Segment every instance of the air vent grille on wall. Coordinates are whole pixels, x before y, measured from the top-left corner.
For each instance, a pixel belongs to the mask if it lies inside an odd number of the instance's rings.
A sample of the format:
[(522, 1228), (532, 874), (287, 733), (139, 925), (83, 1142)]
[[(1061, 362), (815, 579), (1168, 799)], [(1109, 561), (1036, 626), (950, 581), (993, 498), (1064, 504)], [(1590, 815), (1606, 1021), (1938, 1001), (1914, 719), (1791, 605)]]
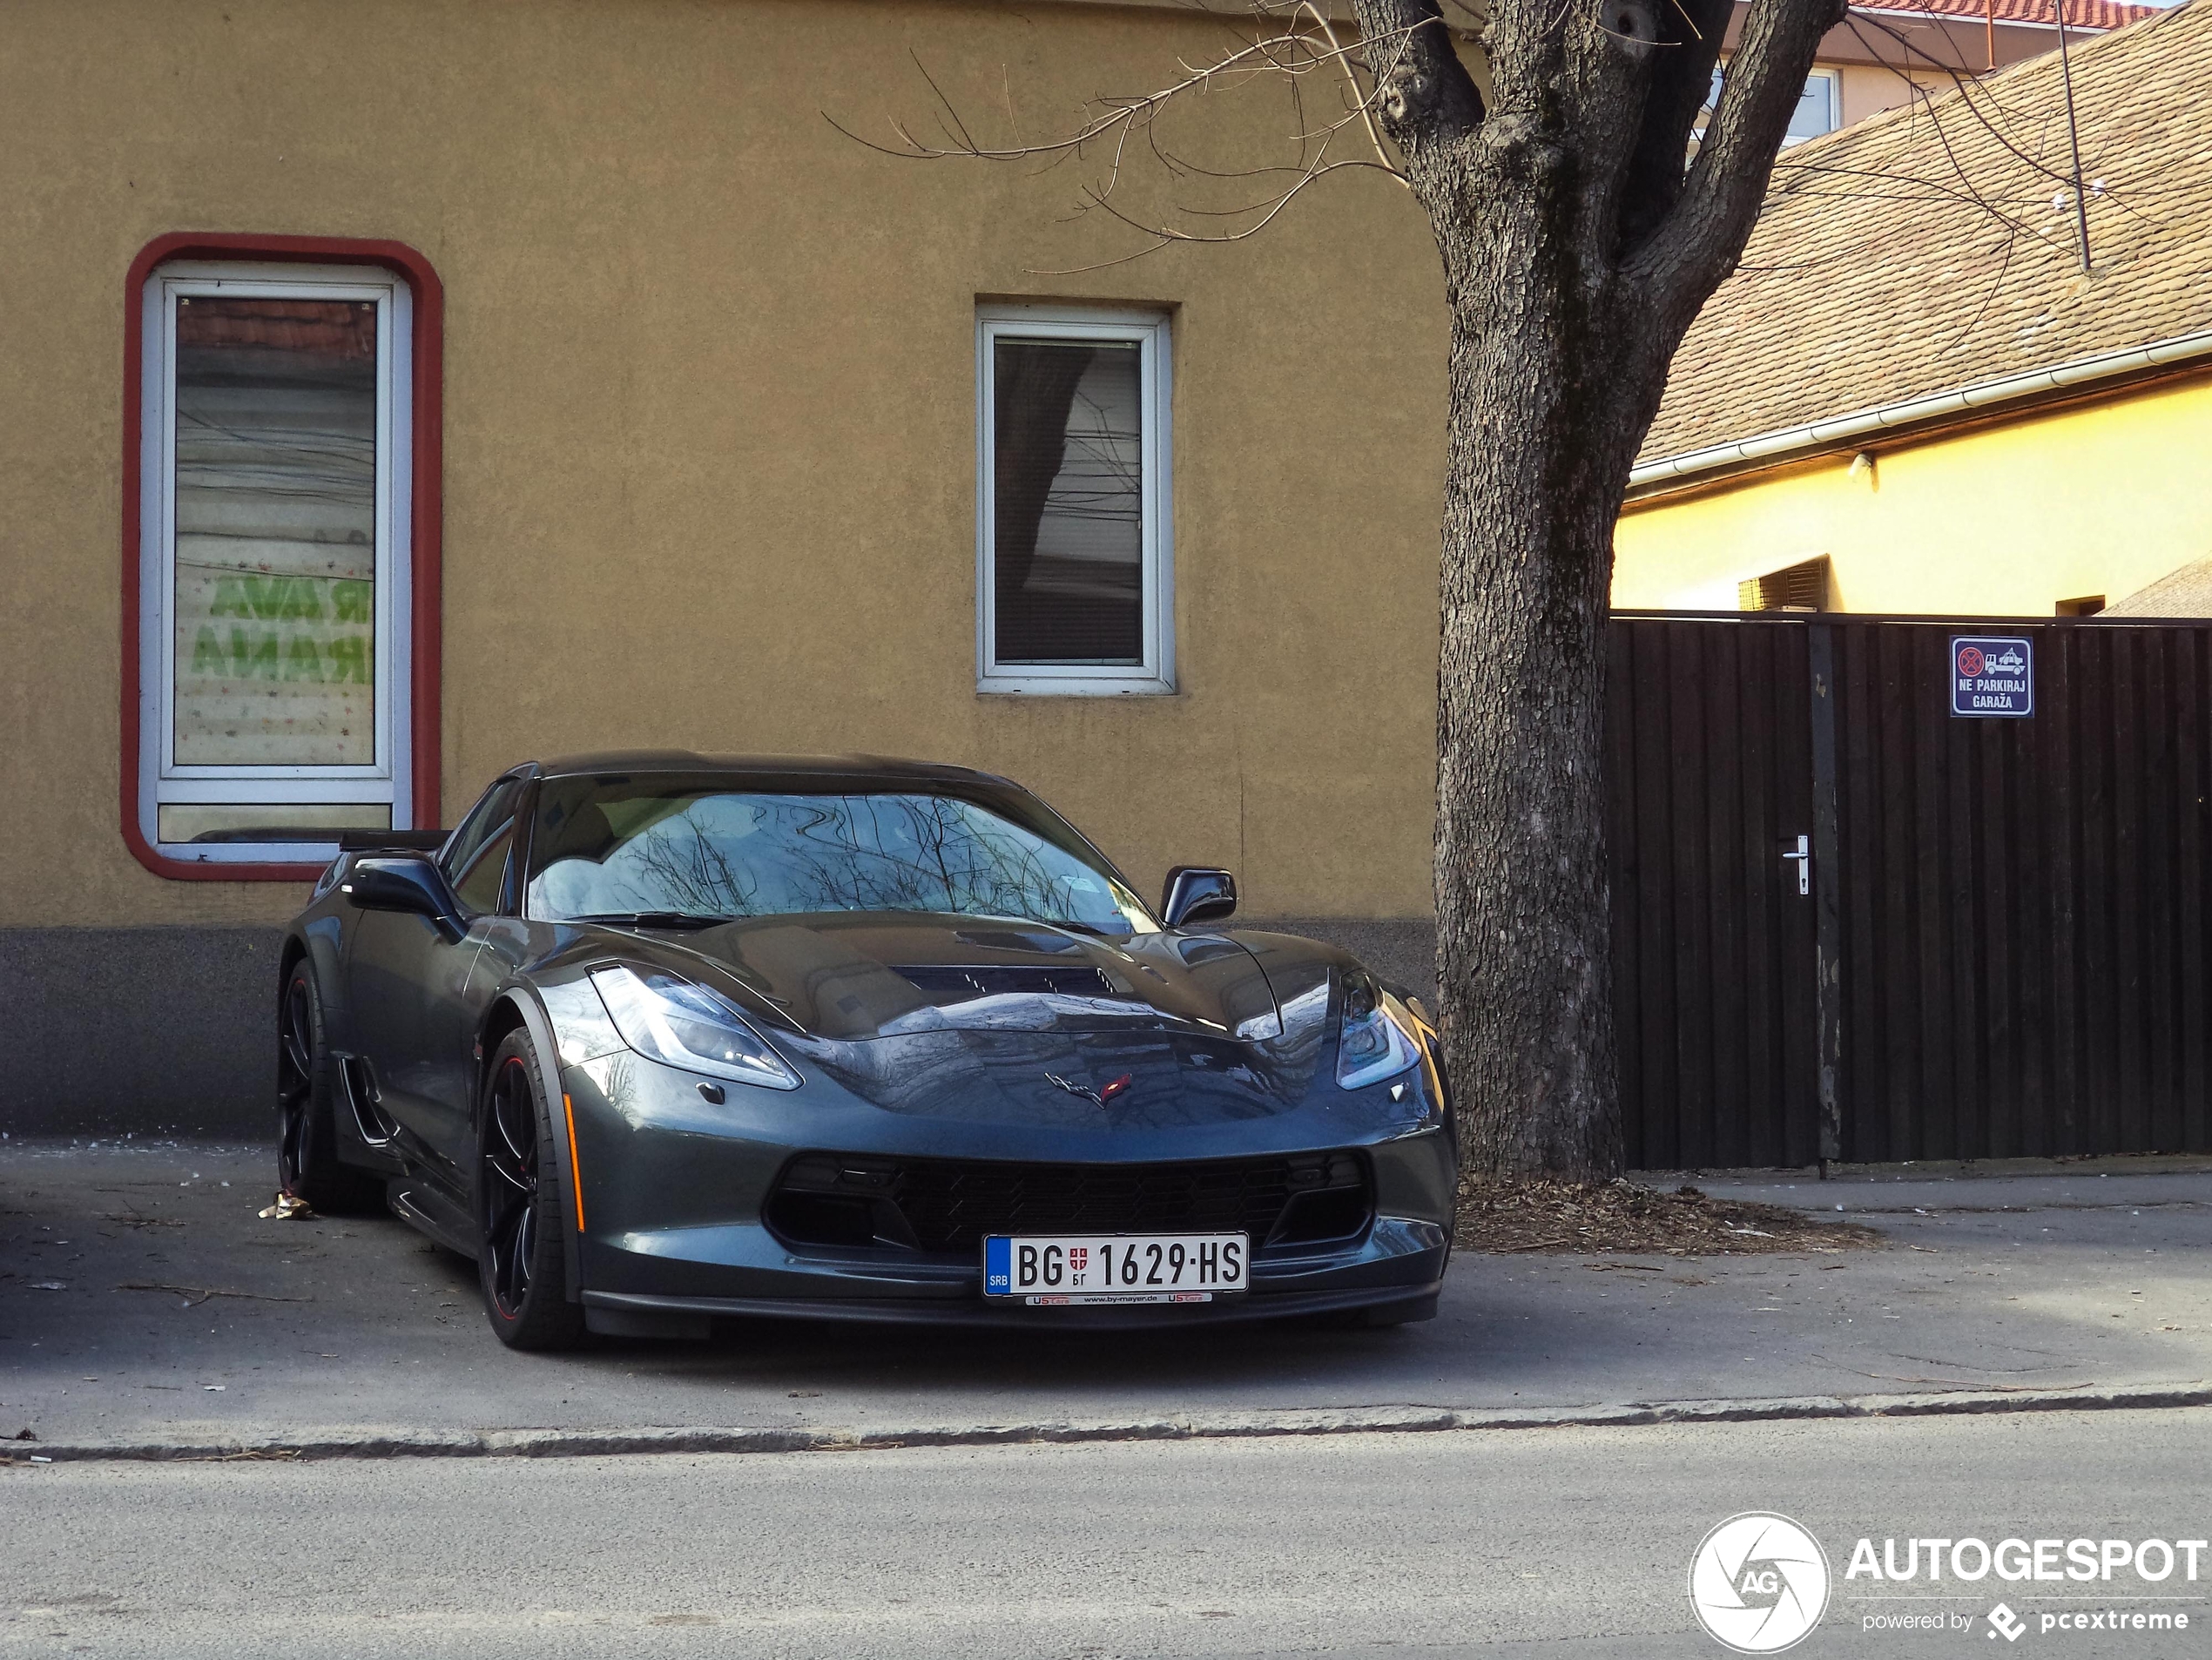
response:
[(1828, 609), (1829, 560), (1824, 556), (1738, 583), (1739, 609), (1743, 611), (1824, 611)]

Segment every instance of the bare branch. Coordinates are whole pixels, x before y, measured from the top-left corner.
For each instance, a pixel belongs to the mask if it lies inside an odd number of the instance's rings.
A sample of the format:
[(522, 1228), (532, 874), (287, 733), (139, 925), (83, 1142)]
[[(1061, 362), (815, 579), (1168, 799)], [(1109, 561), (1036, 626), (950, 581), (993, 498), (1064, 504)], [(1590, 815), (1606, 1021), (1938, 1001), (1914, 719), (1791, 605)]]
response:
[(1344, 170), (1377, 171), (1380, 164), (1363, 159), (1328, 163), (1309, 170), (1276, 198), (1230, 213), (1264, 213), (1258, 223), (1234, 232), (1203, 235), (1144, 223), (1123, 213), (1103, 193), (1085, 189), (1092, 206), (1154, 239), (1149, 245), (1129, 254), (1080, 267), (1035, 271), (1030, 274), (1052, 276), (1081, 274), (1130, 263), (1168, 246), (1181, 244), (1228, 244), (1245, 240), (1264, 232), (1299, 193), (1322, 176)]
[(1344, 67), (1346, 81), (1379, 163), (1402, 180), (1383, 145), (1382, 137), (1373, 117), (1372, 95), (1359, 86), (1350, 57), (1343, 52), (1331, 23), (1311, 0), (1300, 0), (1300, 10), (1310, 16)]
[[(953, 144), (934, 146), (918, 141), (902, 124), (892, 123), (901, 143), (888, 146), (853, 132), (824, 111), (824, 118), (840, 133), (881, 154), (912, 159), (966, 159), (1009, 160), (1054, 153), (1077, 153), (1109, 138), (1124, 140), (1129, 131), (1150, 122), (1177, 98), (1224, 82), (1268, 73), (1301, 76), (1322, 68), (1345, 65), (1359, 47), (1336, 43), (1332, 33), (1318, 45), (1312, 37), (1294, 30), (1247, 44), (1208, 64), (1184, 65), (1184, 76), (1161, 89), (1144, 95), (1097, 99), (1101, 110), (1069, 134), (1052, 139), (994, 146), (978, 142), (960, 125)], [(949, 102), (925, 68), (921, 71), (932, 91), (949, 111)]]
[(1677, 341), (1703, 302), (1736, 263), (1759, 211), (1777, 156), (1822, 37), (1845, 15), (1843, 0), (1754, 0), (1718, 101), (1676, 203), (1644, 244), (1625, 264), (1625, 272), (1656, 307), (1662, 337)]
[[(1343, 39), (1315, 0), (1292, 0), (1282, 26), (1258, 36), (1235, 31), (1236, 44), (1206, 63), (1183, 62), (1178, 79), (1143, 96), (1099, 98), (1072, 133), (1033, 142), (1021, 138), (1008, 86), (1005, 100), (1010, 144), (985, 143), (968, 127), (946, 92), (917, 57), (916, 66), (933, 97), (942, 142), (923, 141), (901, 122), (891, 123), (898, 142), (888, 145), (863, 137), (823, 111), (824, 118), (840, 134), (881, 154), (908, 159), (1039, 160), (1049, 166), (1103, 152), (1103, 178), (1082, 186), (1085, 213), (1096, 209), (1146, 234), (1149, 245), (1131, 253), (1091, 265), (1034, 274), (1071, 274), (1116, 266), (1177, 243), (1241, 241), (1271, 223), (1305, 187), (1325, 173), (1350, 168), (1382, 172), (1410, 188), (1411, 183), (1385, 145), (1376, 111), (1386, 93), (1373, 65), (1379, 49), (1394, 71), (1421, 56), (1405, 37)], [(1289, 138), (1298, 146), (1296, 162), (1224, 170), (1204, 166), (1162, 144), (1158, 121), (1179, 99), (1264, 77), (1286, 82), (1298, 118)], [(1259, 216), (1258, 223), (1233, 232), (1197, 233), (1136, 218), (1111, 203), (1130, 159), (1130, 143), (1137, 139), (1171, 178), (1249, 180), (1287, 177), (1290, 183), (1259, 200), (1224, 208), (1179, 204), (1174, 212), (1213, 219)], [(1323, 72), (1339, 81), (1344, 113), (1314, 125), (1305, 116), (1304, 81)], [(1339, 133), (1357, 123), (1373, 159), (1330, 159), (1330, 148)], [(1256, 0), (1255, 11), (1271, 23), (1271, 0)], [(1361, 81), (1363, 71), (1375, 82), (1372, 90)], [(1407, 30), (1432, 28), (1416, 19)]]

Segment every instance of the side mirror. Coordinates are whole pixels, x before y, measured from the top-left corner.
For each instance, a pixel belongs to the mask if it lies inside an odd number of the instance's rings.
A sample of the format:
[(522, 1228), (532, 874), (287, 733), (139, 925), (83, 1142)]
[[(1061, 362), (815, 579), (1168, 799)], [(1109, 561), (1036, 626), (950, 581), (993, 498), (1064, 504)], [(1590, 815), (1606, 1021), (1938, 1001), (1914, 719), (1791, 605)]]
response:
[(449, 939), (458, 939), (466, 933), (456, 902), (437, 866), (427, 857), (405, 854), (357, 856), (338, 886), (356, 908), (418, 914), (432, 921)]
[(1164, 923), (1170, 928), (1225, 920), (1235, 913), (1238, 899), (1234, 878), (1229, 871), (1218, 868), (1177, 866), (1169, 871), (1161, 907)]

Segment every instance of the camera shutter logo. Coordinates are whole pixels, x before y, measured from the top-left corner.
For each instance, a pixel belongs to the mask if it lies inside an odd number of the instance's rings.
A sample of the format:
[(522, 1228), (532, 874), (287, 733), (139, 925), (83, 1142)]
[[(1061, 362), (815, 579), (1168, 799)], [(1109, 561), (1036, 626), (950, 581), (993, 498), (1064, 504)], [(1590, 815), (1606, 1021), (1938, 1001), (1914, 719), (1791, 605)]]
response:
[(1707, 1535), (1692, 1558), (1689, 1589), (1694, 1612), (1708, 1633), (1730, 1649), (1743, 1654), (1773, 1654), (1791, 1647), (1811, 1631), (1820, 1620), (1828, 1599), (1831, 1576), (1824, 1550), (1808, 1530), (1787, 1517), (1764, 1513), (1746, 1513), (1724, 1520)]

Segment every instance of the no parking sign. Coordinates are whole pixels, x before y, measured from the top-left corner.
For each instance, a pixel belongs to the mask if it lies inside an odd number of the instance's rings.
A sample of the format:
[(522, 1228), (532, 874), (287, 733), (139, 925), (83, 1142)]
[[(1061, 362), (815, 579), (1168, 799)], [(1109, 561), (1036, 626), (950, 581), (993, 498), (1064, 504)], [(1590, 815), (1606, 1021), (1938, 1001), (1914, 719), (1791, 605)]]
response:
[(2027, 717), (2033, 713), (2033, 685), (2032, 642), (2027, 637), (1951, 636), (1951, 712), (1957, 717)]

